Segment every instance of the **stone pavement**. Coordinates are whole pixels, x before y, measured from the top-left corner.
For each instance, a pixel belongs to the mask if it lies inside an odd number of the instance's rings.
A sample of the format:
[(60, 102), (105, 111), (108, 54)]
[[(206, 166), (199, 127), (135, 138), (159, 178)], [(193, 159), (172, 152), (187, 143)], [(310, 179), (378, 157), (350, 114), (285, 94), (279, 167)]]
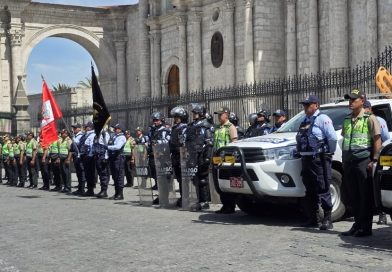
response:
[(11, 187), (0, 185), (0, 271), (163, 271), (290, 271), (392, 271), (392, 226), (375, 226), (373, 237), (364, 238), (340, 237), (338, 233), (349, 228), (353, 222), (345, 221), (336, 223), (333, 231), (323, 232), (313, 229), (304, 229), (297, 227), (300, 221), (298, 213), (290, 207), (266, 207), (266, 214), (261, 217), (252, 217), (239, 212), (233, 215), (218, 215), (212, 212), (220, 207), (216, 205), (209, 211), (198, 213), (137, 206), (137, 189), (125, 188), (125, 201), (100, 200), (93, 198), (81, 198), (58, 193)]

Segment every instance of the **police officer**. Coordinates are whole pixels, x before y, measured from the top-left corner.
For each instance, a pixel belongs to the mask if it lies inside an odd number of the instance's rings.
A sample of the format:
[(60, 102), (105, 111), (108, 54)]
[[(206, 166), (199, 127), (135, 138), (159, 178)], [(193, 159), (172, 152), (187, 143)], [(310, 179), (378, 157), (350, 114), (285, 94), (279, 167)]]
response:
[(9, 160), (10, 138), (8, 134), (7, 134), (3, 136), (2, 155), (2, 159), (5, 171), (5, 174), (8, 180), (5, 184), (5, 185), (9, 185), (10, 183), (9, 177), (10, 175), (11, 168), (9, 162)]
[(345, 95), (345, 99), (349, 99), (349, 108), (353, 111), (344, 120), (342, 132), (343, 139), (342, 148), (342, 154), (344, 177), (344, 181), (353, 211), (355, 221), (350, 230), (341, 233), (344, 236), (348, 236), (363, 237), (372, 235), (373, 204), (372, 175), (373, 162), (377, 162), (380, 149), (381, 149), (381, 130), (379, 122), (375, 116), (365, 113), (363, 106), (366, 99), (365, 93), (355, 88), (351, 93)]
[(64, 188), (60, 191), (63, 193), (71, 193), (71, 182), (70, 163), (72, 156), (71, 148), (72, 142), (71, 138), (69, 137), (69, 133), (66, 129), (62, 129), (61, 132), (61, 139), (58, 141), (59, 145), (59, 152), (60, 170), (61, 184)]
[[(381, 117), (380, 116), (376, 116), (376, 117), (380, 124), (381, 132), (381, 142), (383, 143), (388, 140), (390, 139), (390, 137), (387, 124), (385, 120)], [(379, 219), (377, 223), (377, 224), (381, 225), (382, 224), (387, 224), (387, 219), (386, 214), (382, 211), (380, 211), (379, 214)], [(372, 106), (370, 102), (371, 101), (366, 100), (364, 103), (364, 105), (365, 113), (370, 114), (372, 114)], [(380, 203), (376, 206), (380, 207)]]
[[(125, 158), (123, 152), (124, 146), (127, 140), (124, 134), (124, 128), (121, 124), (117, 124), (113, 127), (114, 129), (114, 135), (110, 140), (107, 146), (109, 158), (110, 168), (111, 173), (114, 181), (115, 193), (110, 199), (117, 200), (124, 200), (123, 194), (124, 180), (124, 164)], [(102, 193), (103, 195), (106, 191)]]
[[(83, 164), (80, 153), (80, 147), (79, 149), (80, 142), (84, 135), (84, 133), (82, 130), (82, 126), (80, 123), (76, 123), (71, 126), (73, 130), (73, 137), (71, 149), (73, 162), (78, 181), (78, 190), (82, 187), (83, 190), (86, 183), (86, 181), (84, 169)], [(79, 192), (75, 194), (78, 195), (80, 191)], [(83, 188), (81, 185), (82, 184), (83, 184)]]
[[(170, 142), (169, 141), (171, 155), (172, 167), (178, 183), (179, 183), (179, 189), (181, 195), (182, 193), (182, 183), (181, 168), (180, 151), (180, 147), (184, 145), (185, 141), (185, 132), (187, 127), (188, 119), (188, 114), (186, 110), (182, 107), (176, 107), (171, 110), (170, 114), (174, 119), (174, 124), (172, 128)], [(182, 203), (182, 198), (180, 197), (177, 202), (177, 206), (180, 207)]]
[[(170, 130), (165, 127), (164, 122), (164, 117), (163, 113), (159, 112), (154, 112), (151, 117), (153, 124), (150, 128), (150, 130), (147, 137), (148, 141), (147, 147), (149, 160), (149, 165), (151, 173), (151, 177), (156, 181), (157, 176), (156, 175), (156, 170), (155, 166), (153, 150), (152, 149), (153, 145), (158, 144), (168, 143), (170, 140)], [(154, 204), (158, 204), (159, 200), (158, 198), (154, 200)], [(152, 189), (157, 189), (157, 184)]]
[[(87, 122), (84, 126), (85, 133), (80, 139), (78, 146), (80, 154), (80, 158), (82, 162), (85, 175), (85, 180), (83, 179), (79, 182), (78, 186), (78, 190), (73, 192), (73, 195), (80, 196), (94, 196), (95, 180), (95, 161), (93, 151), (93, 147), (95, 136), (94, 127), (92, 122)], [(84, 190), (87, 182), (87, 192)]]
[(17, 167), (15, 157), (15, 139), (14, 137), (10, 137), (10, 143), (8, 144), (9, 154), (9, 169), (10, 167), (9, 175), (10, 173), (8, 184), (10, 186), (16, 186), (17, 184), (18, 177), (17, 172)]
[(51, 191), (60, 191), (62, 190), (61, 185), (60, 167), (59, 152), (59, 145), (58, 141), (60, 140), (60, 136), (57, 140), (50, 144), (48, 152), (49, 152), (50, 164), (53, 174), (53, 179), (55, 187), (50, 190)]
[(269, 134), (269, 133), (271, 129), (270, 118), (270, 112), (262, 108), (257, 112), (257, 120), (256, 118), (257, 127), (256, 132), (257, 130), (257, 136), (259, 136)]
[(30, 131), (26, 134), (27, 138), (26, 148), (26, 152), (27, 168), (29, 175), (30, 186), (27, 188), (34, 189), (32, 188), (37, 188), (38, 184), (37, 163), (37, 159), (36, 155), (37, 151), (37, 147), (38, 145), (36, 140), (34, 137), (34, 133)]
[(27, 171), (27, 167), (25, 153), (26, 145), (25, 140), (25, 136), (23, 135), (19, 135), (16, 142), (18, 145), (17, 149), (15, 151), (15, 156), (18, 170), (19, 182), (17, 186), (20, 187), (24, 187), (25, 181), (26, 183)]
[(257, 123), (257, 113), (252, 113), (248, 115), (248, 118), (249, 126), (247, 129), (245, 133), (244, 138), (249, 138), (258, 136)]
[[(236, 142), (238, 138), (237, 131), (236, 127), (229, 121), (230, 110), (226, 107), (222, 107), (213, 113), (218, 114), (219, 124), (216, 128), (214, 132), (213, 150), (215, 152), (220, 148), (232, 142)], [(221, 209), (215, 213), (229, 214), (235, 212), (235, 195), (228, 193), (222, 193), (220, 194), (220, 198), (223, 205)]]
[[(326, 115), (321, 113), (319, 109), (319, 101), (318, 97), (314, 95), (310, 95), (304, 100), (299, 103), (303, 105), (304, 111), (306, 116), (300, 125), (296, 138), (297, 142), (297, 150), (301, 156), (302, 164), (302, 179), (306, 189), (305, 201), (306, 205), (306, 212), (307, 220), (300, 226), (305, 227), (320, 227), (320, 230), (332, 229), (333, 227), (331, 216), (332, 208), (331, 194), (329, 190), (331, 181), (331, 176), (332, 156), (336, 149), (337, 139), (336, 133), (333, 126), (332, 120)], [(318, 225), (318, 206), (320, 202), (324, 212), (324, 216), (321, 226)]]
[[(94, 140), (93, 149), (93, 153), (95, 157), (96, 167), (99, 176), (101, 191), (95, 196), (98, 198), (107, 198), (107, 191), (110, 178), (109, 172), (108, 151), (107, 153), (108, 148), (108, 144), (110, 140), (110, 135), (108, 131), (102, 129), (100, 135), (96, 136)], [(94, 187), (88, 189), (84, 196), (94, 196)]]
[(49, 171), (48, 166), (49, 162), (48, 153), (48, 148), (43, 146), (42, 144), (42, 140), (40, 137), (38, 144), (37, 154), (39, 167), (40, 169), (43, 182), (43, 186), (38, 189), (41, 190), (49, 190), (50, 188)]
[(244, 128), (243, 128), (238, 124), (239, 120), (237, 115), (233, 112), (230, 112), (229, 119), (230, 122), (235, 126), (237, 130), (238, 140), (240, 140), (244, 138), (245, 136), (245, 132)]
[(134, 162), (133, 159), (133, 154), (132, 149), (133, 151), (134, 142), (135, 142), (129, 130), (125, 131), (126, 142), (123, 149), (124, 161), (124, 171), (127, 182), (124, 186), (125, 187), (133, 187), (133, 178), (132, 171), (133, 167), (132, 166)]
[(273, 114), (274, 120), (274, 124), (270, 131), (270, 133), (272, 133), (276, 131), (285, 124), (287, 120), (287, 116), (286, 112), (280, 109), (277, 109)]

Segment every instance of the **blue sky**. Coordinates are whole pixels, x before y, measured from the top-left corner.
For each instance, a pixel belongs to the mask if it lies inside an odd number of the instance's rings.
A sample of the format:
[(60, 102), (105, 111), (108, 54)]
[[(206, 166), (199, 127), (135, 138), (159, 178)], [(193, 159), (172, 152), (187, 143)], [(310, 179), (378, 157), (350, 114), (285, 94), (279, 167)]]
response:
[[(66, 84), (72, 86), (76, 86), (79, 81), (91, 76), (90, 65), (92, 58), (90, 54), (81, 46), (73, 41), (61, 38), (51, 37), (45, 39), (35, 46), (32, 51), (29, 58), (27, 68), (27, 80), (26, 84), (28, 94), (39, 93), (42, 87), (41, 74), (44, 76), (50, 87), (59, 83)], [(118, 5), (135, 4), (139, 0), (36, 0), (34, 2), (73, 5), (86, 6), (103, 6)]]

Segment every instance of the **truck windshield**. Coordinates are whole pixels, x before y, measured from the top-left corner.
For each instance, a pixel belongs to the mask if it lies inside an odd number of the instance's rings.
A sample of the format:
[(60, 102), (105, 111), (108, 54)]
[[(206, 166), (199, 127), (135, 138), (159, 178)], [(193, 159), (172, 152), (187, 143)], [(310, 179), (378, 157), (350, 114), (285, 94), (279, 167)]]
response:
[[(351, 112), (349, 108), (345, 105), (346, 106), (334, 107), (324, 107), (320, 108), (321, 113), (328, 115), (331, 119), (332, 119), (335, 130), (339, 130), (342, 129), (344, 118)], [(301, 122), (304, 120), (305, 116), (304, 112), (302, 111), (296, 115), (292, 118), (282, 127), (276, 131), (276, 133), (295, 132), (297, 132)]]

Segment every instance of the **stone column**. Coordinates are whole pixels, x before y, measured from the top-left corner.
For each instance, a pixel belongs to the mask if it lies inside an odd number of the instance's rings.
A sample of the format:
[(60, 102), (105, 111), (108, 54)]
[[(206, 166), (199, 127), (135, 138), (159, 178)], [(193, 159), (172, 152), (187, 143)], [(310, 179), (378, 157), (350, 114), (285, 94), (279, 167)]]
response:
[(10, 61), (8, 51), (10, 50), (7, 50), (8, 44), (7, 39), (8, 39), (5, 33), (1, 33), (0, 36), (0, 54), (1, 76), (0, 94), (2, 98), (1, 100), (0, 98), (0, 107), (4, 110), (2, 111), (10, 112), (11, 108), (11, 96), (10, 98), (11, 92), (10, 94), (11, 87), (10, 78), (11, 80), (10, 71)]
[(319, 34), (318, 29), (319, 31), (318, 20), (318, 0), (309, 0), (309, 65), (310, 71), (311, 73), (315, 73), (319, 72)]
[(150, 55), (150, 44), (148, 35), (149, 31), (149, 27), (145, 24), (145, 20), (147, 19), (149, 11), (148, 6), (148, 0), (139, 0), (139, 50), (140, 74), (139, 73), (140, 94), (144, 97), (151, 96), (151, 84), (150, 80), (151, 76)]
[(161, 34), (159, 30), (153, 30), (150, 35), (152, 50), (151, 49), (152, 55), (152, 72), (153, 70), (152, 77), (153, 86), (152, 91), (152, 96), (155, 97), (159, 96), (160, 97), (162, 96), (161, 85)]
[(378, 22), (377, 18), (378, 14), (377, 15), (378, 7), (377, 0), (367, 0), (367, 37), (368, 59), (377, 57), (378, 47)]
[(193, 84), (192, 88), (196, 90), (200, 90), (203, 89), (203, 84), (202, 61), (202, 49), (201, 42), (202, 44), (201, 38), (202, 40), (201, 31), (201, 13), (197, 11), (196, 11), (191, 14), (191, 15), (190, 19), (192, 23), (193, 48), (193, 63), (194, 67), (193, 74)]
[(245, 33), (244, 31), (245, 36), (244, 53), (244, 58), (246, 66), (245, 75), (245, 79), (247, 83), (253, 83), (254, 81), (254, 61), (253, 38), (253, 8), (254, 0), (245, 0)]
[(177, 20), (179, 33), (179, 40), (178, 44), (179, 48), (178, 54), (179, 60), (179, 66), (180, 86), (180, 94), (182, 94), (188, 91), (187, 72), (187, 33), (186, 29), (187, 25), (187, 19), (185, 15), (179, 15), (181, 16), (177, 16)]
[(154, 57), (154, 42), (153, 37), (150, 31), (149, 37), (150, 47), (149, 45), (150, 51), (150, 80), (151, 92), (150, 96), (154, 96), (154, 92), (155, 88), (154, 83), (155, 85), (155, 80), (154, 82), (155, 77), (154, 62), (155, 62)]
[(329, 5), (330, 43), (330, 69), (338, 69), (347, 68), (349, 65), (348, 42), (348, 15), (347, 0), (330, 0)]
[(116, 58), (117, 68), (116, 66), (117, 74), (117, 93), (116, 97), (117, 101), (114, 102), (123, 102), (128, 100), (128, 94), (126, 80), (126, 41), (120, 40), (114, 42), (116, 51)]
[(225, 35), (226, 39), (224, 43), (224, 63), (226, 63), (226, 77), (225, 77), (227, 85), (236, 85), (235, 57), (235, 33), (234, 22), (235, 0), (225, 0), (224, 12), (224, 16), (223, 21), (224, 19)]
[(286, 0), (286, 13), (287, 11), (286, 18), (287, 18), (286, 25), (286, 60), (287, 64), (286, 73), (287, 76), (292, 76), (297, 74), (297, 54), (296, 31), (296, 0)]
[(21, 47), (22, 39), (24, 35), (22, 27), (22, 25), (12, 25), (11, 28), (9, 36), (10, 40), (11, 52), (11, 73), (12, 77), (11, 82), (11, 101), (13, 101), (15, 94), (16, 88), (18, 84), (18, 75), (22, 75), (21, 60)]

